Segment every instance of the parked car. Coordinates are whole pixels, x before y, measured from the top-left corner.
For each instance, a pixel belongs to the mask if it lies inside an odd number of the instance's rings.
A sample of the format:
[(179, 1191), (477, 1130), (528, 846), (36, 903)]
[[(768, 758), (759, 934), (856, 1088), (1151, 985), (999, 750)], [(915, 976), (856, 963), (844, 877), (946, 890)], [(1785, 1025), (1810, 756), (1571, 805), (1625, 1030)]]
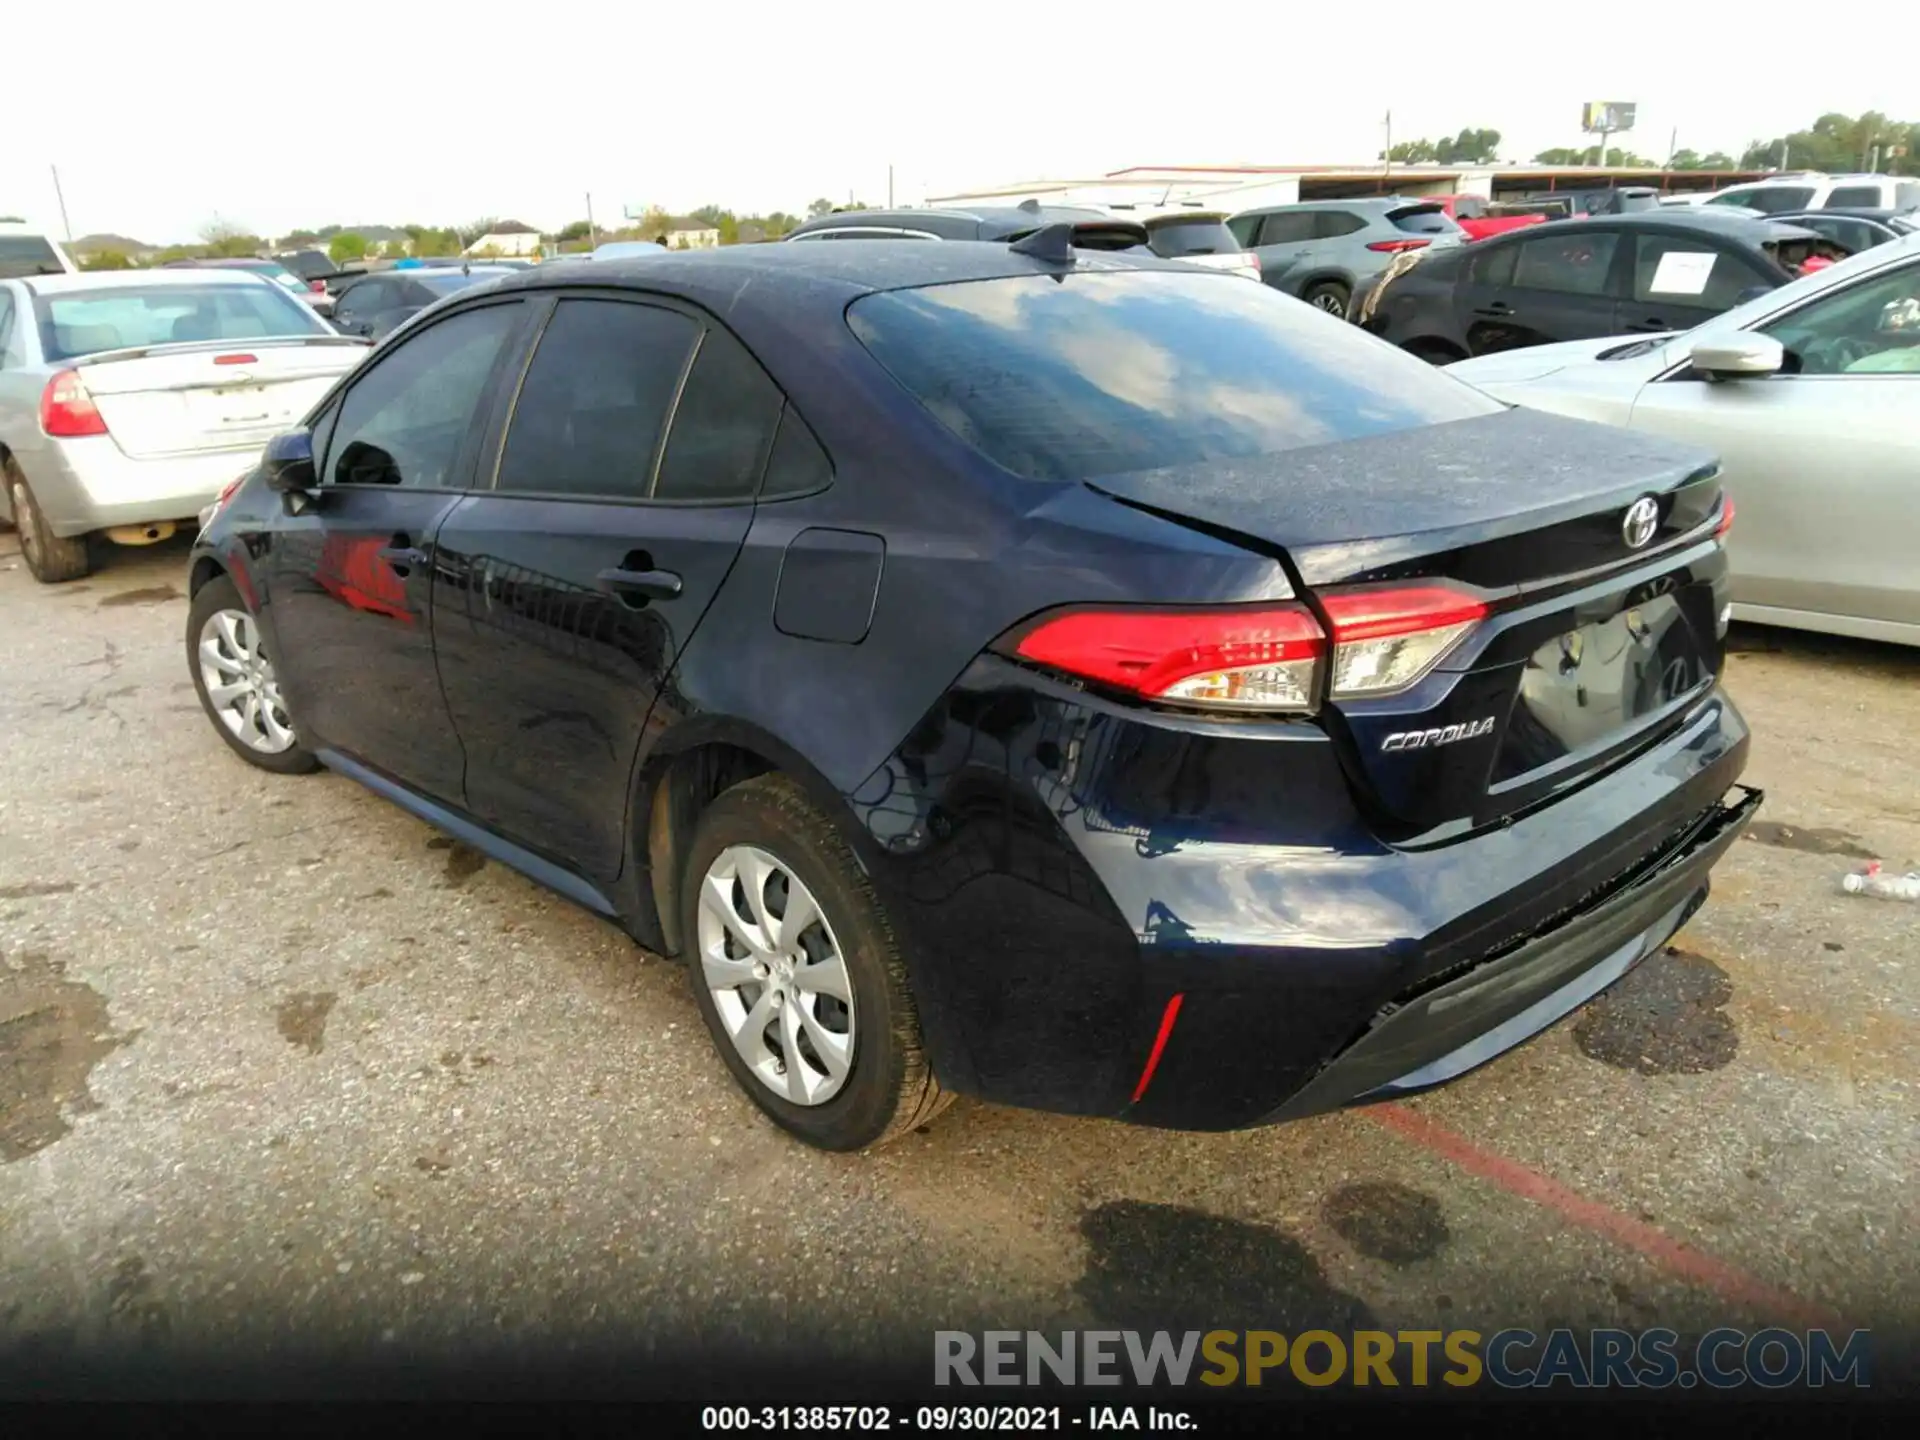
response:
[(1121, 203), (1105, 207), (1106, 213), (1117, 219), (1139, 222), (1147, 231), (1147, 248), (1166, 259), (1178, 259), (1210, 268), (1226, 269), (1253, 280), (1261, 279), (1258, 258), (1244, 249), (1226, 225), (1226, 212), (1205, 210), (1197, 206), (1158, 207)]
[(277, 253), (271, 258), (306, 281), (322, 281), (338, 272), (338, 266), (324, 250), (310, 248)]
[(89, 573), (89, 537), (142, 545), (168, 537), (256, 457), (263, 442), (295, 420), (365, 353), (362, 343), (345, 341), (282, 288), (248, 273), (219, 269), (174, 269), (50, 275), (0, 281), (0, 512), (18, 528), (26, 568), (43, 583), (71, 580)]
[(1246, 211), (1232, 217), (1227, 224), (1237, 241), (1257, 257), (1265, 283), (1332, 314), (1347, 315), (1353, 296), (1385, 270), (1395, 256), (1414, 249), (1458, 247), (1468, 238), (1437, 202), (1390, 197), (1302, 203)]
[(1696, 325), (1738, 304), (1751, 293), (1788, 283), (1809, 259), (1843, 259), (1848, 251), (1812, 231), (1767, 220), (1657, 207), (1640, 213), (1554, 222), (1453, 252), (1425, 257), (1369, 296), (1356, 315), (1369, 331), (1437, 363), (1519, 347), (1632, 332), (1670, 331)]
[(1920, 213), (1862, 207), (1782, 213), (1772, 217), (1782, 223), (1792, 224), (1824, 235), (1855, 253), (1889, 242), (1920, 231)]
[(1456, 193), (1426, 197), (1455, 222), (1469, 239), (1481, 239), (1544, 222), (1549, 216), (1544, 207), (1498, 203), (1476, 195)]
[(653, 240), (604, 241), (589, 253), (558, 257), (564, 259), (587, 259), (598, 261), (656, 256), (668, 253), (670, 247)]
[(308, 280), (280, 261), (255, 258), (202, 258), (168, 261), (163, 268), (196, 268), (240, 270), (255, 274), (283, 288), (324, 317), (332, 315), (333, 300), (323, 280)]
[(1770, 214), (1817, 209), (1882, 208), (1910, 211), (1920, 207), (1920, 178), (1865, 174), (1828, 175), (1814, 172), (1774, 175), (1762, 181), (1733, 186), (1712, 193), (1701, 202), (1704, 206), (1742, 206)]
[(858, 1150), (921, 1125), (953, 1094), (1159, 1126), (1216, 1130), (1290, 1118), (1439, 1085), (1551, 1025), (1659, 948), (1705, 901), (1709, 873), (1760, 801), (1733, 787), (1747, 761), (1748, 729), (1722, 689), (1726, 507), (1709, 453), (1508, 407), (1285, 296), (1155, 257), (1077, 252), (1065, 225), (1019, 243), (768, 244), (522, 274), (452, 299), (370, 355), (222, 502), (192, 553), (185, 661), (217, 735), (265, 771), (337, 770), (683, 960), (722, 1063), (774, 1122), (816, 1146)]
[(1147, 249), (1147, 229), (1135, 221), (1118, 219), (1103, 210), (1084, 207), (1044, 206), (1031, 199), (1014, 206), (983, 206), (960, 210), (916, 209), (845, 211), (815, 217), (787, 234), (781, 244), (835, 240), (975, 240), (1001, 242), (1019, 240), (1049, 225), (1064, 223), (1074, 226), (1074, 245), (1083, 248), (1109, 250)]
[(333, 321), (338, 332), (378, 341), (425, 308), (458, 291), (513, 272), (503, 266), (473, 264), (459, 268), (428, 266), (412, 269), (370, 273), (343, 285), (335, 295)]
[(0, 279), (68, 273), (75, 273), (77, 269), (60, 244), (44, 233), (22, 224), (0, 222)]
[(1504, 401), (1707, 446), (1721, 454), (1740, 520), (1731, 555), (1736, 618), (1920, 646), (1920, 508), (1914, 504), (1920, 452), (1920, 235), (1909, 235), (1782, 287), (1682, 334), (1587, 341), (1462, 362), (1446, 369)]

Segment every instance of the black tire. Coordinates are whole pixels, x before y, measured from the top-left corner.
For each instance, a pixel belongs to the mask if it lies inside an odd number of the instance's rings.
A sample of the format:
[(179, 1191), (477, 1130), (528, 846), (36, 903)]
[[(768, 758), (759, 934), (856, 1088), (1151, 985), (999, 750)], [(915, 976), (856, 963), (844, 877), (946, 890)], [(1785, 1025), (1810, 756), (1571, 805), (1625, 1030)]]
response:
[[(718, 795), (701, 817), (688, 852), (680, 890), (680, 922), (690, 981), (717, 1051), (741, 1088), (779, 1126), (813, 1146), (830, 1151), (856, 1151), (883, 1144), (933, 1119), (952, 1099), (941, 1088), (924, 1053), (917, 1010), (894, 933), (868, 879), (831, 822), (790, 778), (770, 773), (742, 783)], [(703, 970), (699, 938), (699, 901), (702, 884), (713, 862), (734, 845), (750, 845), (772, 856), (811, 891), (846, 963), (853, 997), (854, 1033), (850, 1070), (837, 1093), (820, 1105), (801, 1105), (777, 1094), (750, 1069), (724, 1027)]]
[(194, 687), (212, 728), (237, 755), (254, 767), (273, 773), (287, 775), (310, 773), (320, 768), (320, 762), (296, 737), (293, 747), (277, 753), (264, 753), (245, 744), (221, 719), (206, 689), (199, 651), (202, 630), (209, 618), (221, 610), (242, 610), (251, 613), (229, 576), (221, 575), (209, 580), (195, 595), (190, 606), (185, 638), (187, 663)]
[(1403, 347), (1407, 352), (1436, 366), (1444, 366), (1466, 358), (1463, 354), (1455, 350), (1449, 345), (1443, 342), (1423, 340), (1416, 340), (1408, 343)]
[(85, 536), (65, 538), (55, 535), (46, 522), (23, 474), (12, 460), (8, 458), (0, 475), (6, 485), (15, 528), (18, 532), (22, 556), (30, 573), (41, 583), (52, 584), (83, 578), (91, 571), (90, 550)]
[(1306, 303), (1343, 318), (1348, 317), (1352, 294), (1345, 285), (1331, 281), (1323, 281), (1309, 287), (1302, 293), (1302, 298)]

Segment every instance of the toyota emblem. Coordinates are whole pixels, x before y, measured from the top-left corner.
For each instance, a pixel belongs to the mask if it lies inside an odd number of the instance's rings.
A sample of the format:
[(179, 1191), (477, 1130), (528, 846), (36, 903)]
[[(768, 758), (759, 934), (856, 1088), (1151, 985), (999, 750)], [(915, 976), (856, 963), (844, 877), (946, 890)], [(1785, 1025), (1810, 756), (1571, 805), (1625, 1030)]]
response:
[(1636, 500), (1625, 512), (1622, 522), (1622, 535), (1627, 546), (1631, 549), (1641, 549), (1652, 539), (1658, 527), (1659, 517), (1658, 504), (1655, 498), (1649, 495)]

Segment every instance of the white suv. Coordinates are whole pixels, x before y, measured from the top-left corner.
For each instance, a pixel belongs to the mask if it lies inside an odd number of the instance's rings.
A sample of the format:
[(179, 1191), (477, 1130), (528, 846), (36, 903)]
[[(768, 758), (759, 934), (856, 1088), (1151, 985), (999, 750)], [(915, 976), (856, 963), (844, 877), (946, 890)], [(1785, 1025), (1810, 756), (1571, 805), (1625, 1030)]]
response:
[(1920, 208), (1920, 179), (1868, 174), (1825, 175), (1818, 172), (1775, 176), (1766, 180), (1722, 189), (1701, 202), (1710, 206), (1739, 206), (1771, 214), (1817, 209), (1862, 208), (1905, 210)]
[(74, 273), (77, 269), (59, 244), (43, 233), (19, 223), (0, 222), (0, 279), (19, 278), (51, 274)]

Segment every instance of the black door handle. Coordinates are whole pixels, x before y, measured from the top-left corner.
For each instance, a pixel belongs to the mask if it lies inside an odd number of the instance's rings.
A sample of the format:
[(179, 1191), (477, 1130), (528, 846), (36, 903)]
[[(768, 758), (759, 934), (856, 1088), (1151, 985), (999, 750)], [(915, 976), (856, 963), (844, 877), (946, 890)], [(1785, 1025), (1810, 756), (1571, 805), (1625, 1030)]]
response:
[(603, 589), (624, 598), (651, 599), (669, 599), (677, 597), (682, 591), (682, 578), (676, 573), (658, 569), (634, 570), (615, 567), (603, 570), (597, 576), (598, 585)]

